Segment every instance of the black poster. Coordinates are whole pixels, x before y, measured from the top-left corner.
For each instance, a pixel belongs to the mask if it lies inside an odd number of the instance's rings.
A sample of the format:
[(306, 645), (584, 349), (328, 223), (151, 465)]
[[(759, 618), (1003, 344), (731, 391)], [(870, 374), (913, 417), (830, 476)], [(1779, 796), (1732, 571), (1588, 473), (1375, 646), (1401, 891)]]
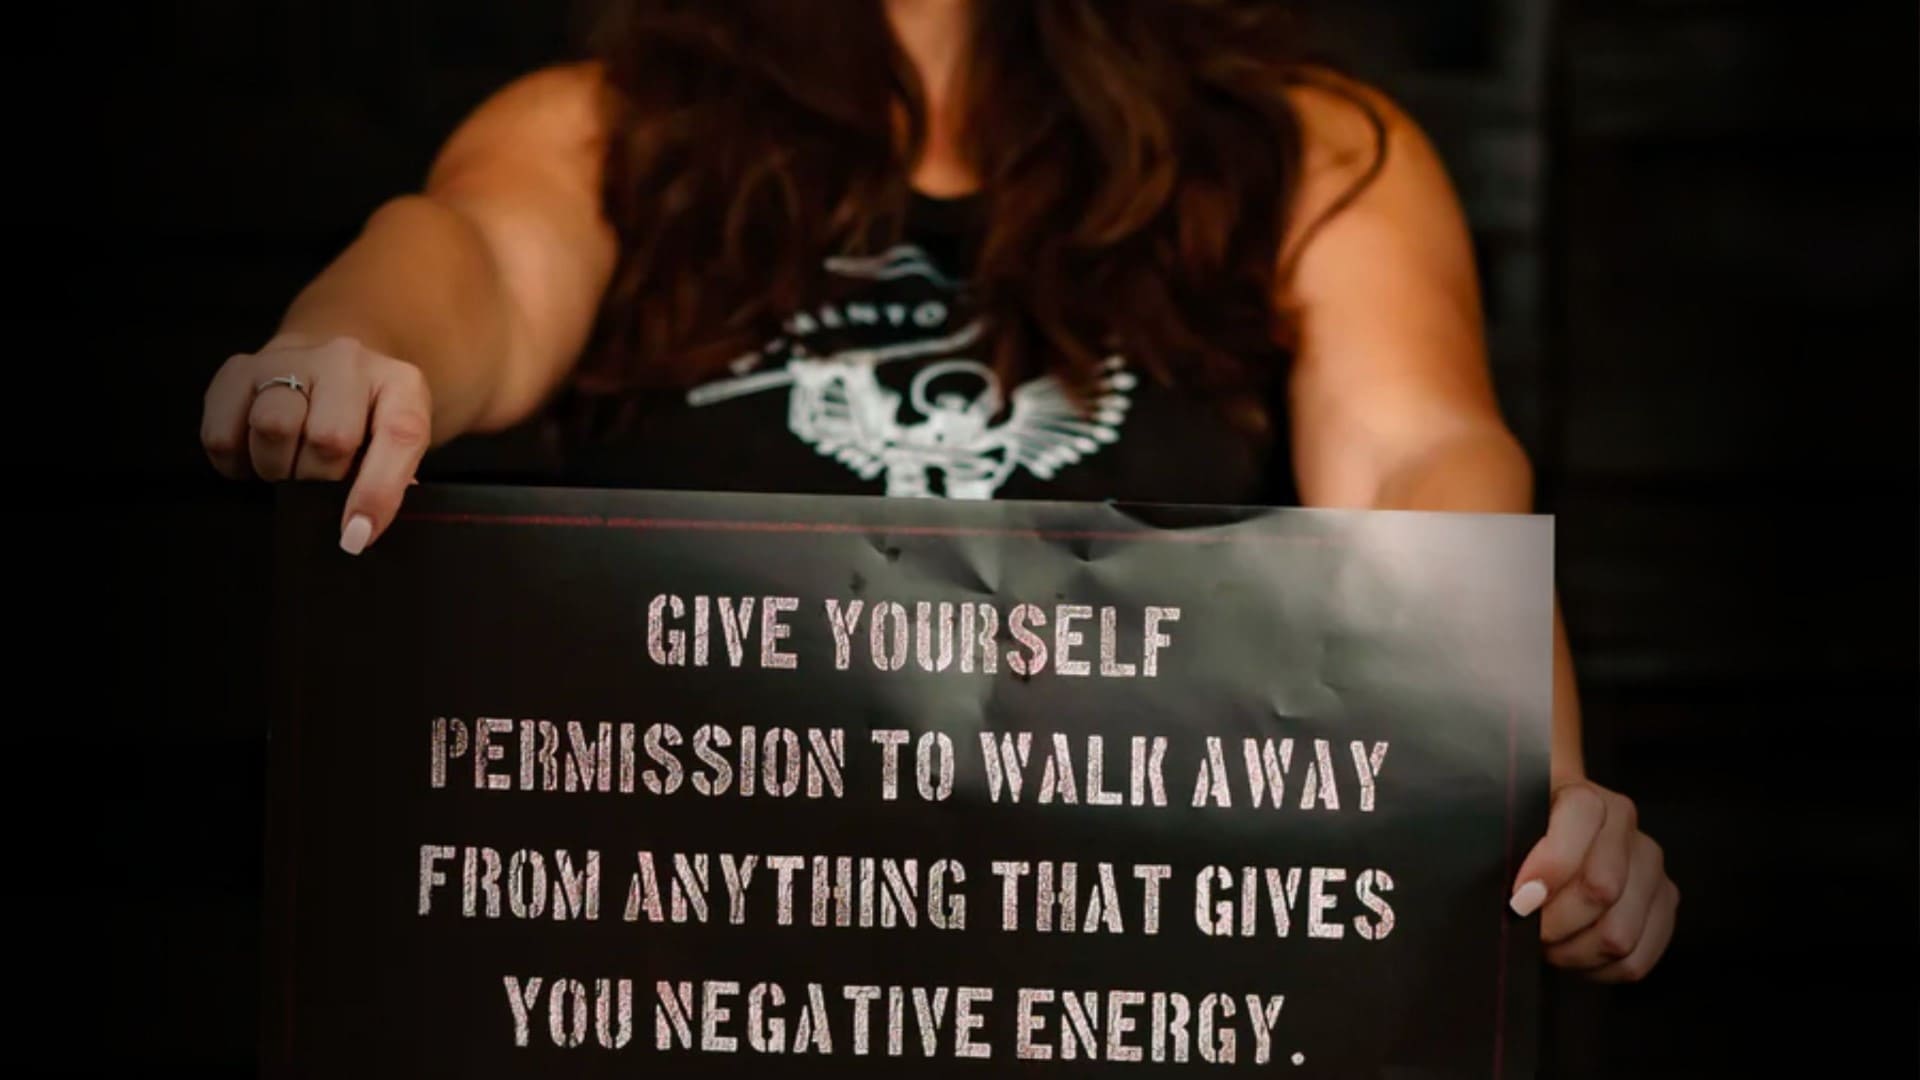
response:
[(425, 486), (388, 534), (358, 559), (339, 552), (337, 491), (289, 490), (282, 515), (280, 711), (274, 729), (273, 958), (265, 1057), (280, 1077), (690, 1077), (1277, 1075), (1305, 1077), (1522, 1077), (1534, 1064), (1537, 930), (1505, 906), (1518, 862), (1546, 825), (1551, 679), (1551, 520), (1535, 517)]

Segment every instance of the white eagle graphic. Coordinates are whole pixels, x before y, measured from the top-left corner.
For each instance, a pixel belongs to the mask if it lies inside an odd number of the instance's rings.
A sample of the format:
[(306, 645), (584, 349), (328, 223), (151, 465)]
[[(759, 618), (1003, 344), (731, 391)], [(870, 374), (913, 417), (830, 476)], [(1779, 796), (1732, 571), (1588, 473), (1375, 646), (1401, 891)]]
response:
[[(689, 405), (700, 406), (779, 387), (790, 387), (788, 423), (794, 435), (868, 481), (883, 477), (887, 496), (989, 499), (1018, 468), (1044, 481), (1117, 439), (1137, 381), (1118, 356), (1107, 358), (1091, 408), (1084, 411), (1058, 379), (1048, 375), (1017, 386), (1008, 402), (991, 367), (960, 354), (980, 338), (979, 320), (945, 337), (812, 357), (797, 349), (784, 367), (709, 383), (690, 392)], [(879, 381), (877, 369), (891, 362), (946, 354), (914, 375), (904, 395)]]

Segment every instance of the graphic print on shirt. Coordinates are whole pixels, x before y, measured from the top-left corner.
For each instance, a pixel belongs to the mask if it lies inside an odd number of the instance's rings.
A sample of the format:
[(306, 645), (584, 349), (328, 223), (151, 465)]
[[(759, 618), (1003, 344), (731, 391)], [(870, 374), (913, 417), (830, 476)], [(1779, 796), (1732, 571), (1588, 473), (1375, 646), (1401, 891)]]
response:
[(1106, 360), (1092, 409), (1083, 413), (1060, 380), (1048, 375), (1022, 383), (1006, 394), (996, 373), (973, 354), (984, 330), (979, 318), (955, 319), (960, 290), (917, 246), (901, 245), (874, 257), (828, 259), (824, 267), (836, 278), (861, 285), (859, 298), (796, 314), (785, 323), (785, 334), (734, 363), (731, 376), (696, 387), (688, 394), (688, 405), (702, 408), (748, 395), (786, 390), (788, 427), (794, 436), (868, 481), (880, 480), (888, 496), (988, 499), (1019, 469), (1043, 481), (1119, 439), (1137, 380), (1118, 356)]

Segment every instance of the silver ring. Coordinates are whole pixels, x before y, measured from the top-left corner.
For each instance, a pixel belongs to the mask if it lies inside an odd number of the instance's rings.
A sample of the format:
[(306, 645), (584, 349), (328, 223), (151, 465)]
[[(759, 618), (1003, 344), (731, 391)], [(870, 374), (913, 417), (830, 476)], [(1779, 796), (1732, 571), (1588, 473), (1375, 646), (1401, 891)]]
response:
[(280, 386), (293, 390), (310, 400), (309, 384), (295, 375), (290, 374), (267, 379), (256, 385), (255, 392), (257, 394), (271, 387)]

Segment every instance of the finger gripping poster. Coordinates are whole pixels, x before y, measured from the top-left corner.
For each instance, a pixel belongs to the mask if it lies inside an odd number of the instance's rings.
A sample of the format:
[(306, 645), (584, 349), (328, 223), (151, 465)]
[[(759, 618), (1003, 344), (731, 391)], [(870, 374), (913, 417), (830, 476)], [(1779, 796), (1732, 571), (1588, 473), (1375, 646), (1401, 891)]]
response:
[(263, 1052), (272, 1075), (788, 1077), (1108, 1076), (1499, 1077), (1531, 1075), (1538, 941), (1505, 907), (1517, 861), (1545, 825), (1551, 680), (1551, 521), (1538, 517), (425, 486), (381, 542), (357, 559), (337, 550), (338, 491), (290, 489), (281, 507), (278, 700), (272, 738), (270, 992)]

